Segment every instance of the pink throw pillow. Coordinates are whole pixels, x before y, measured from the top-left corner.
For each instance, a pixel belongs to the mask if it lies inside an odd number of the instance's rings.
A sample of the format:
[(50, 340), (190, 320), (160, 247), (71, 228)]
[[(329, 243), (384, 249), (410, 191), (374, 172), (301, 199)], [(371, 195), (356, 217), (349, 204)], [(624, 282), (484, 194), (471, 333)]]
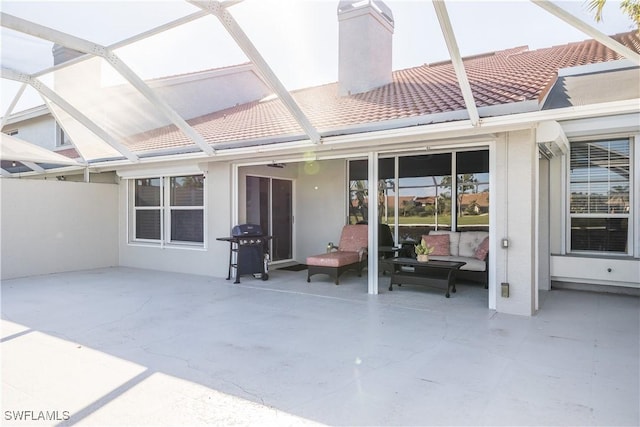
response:
[(431, 255), (450, 256), (450, 248), (449, 235), (445, 234), (442, 235), (423, 235), (422, 238), (425, 242), (426, 245), (435, 248)]
[(486, 237), (480, 244), (477, 248), (475, 252), (474, 257), (480, 260), (484, 261), (486, 258), (489, 251), (489, 237)]

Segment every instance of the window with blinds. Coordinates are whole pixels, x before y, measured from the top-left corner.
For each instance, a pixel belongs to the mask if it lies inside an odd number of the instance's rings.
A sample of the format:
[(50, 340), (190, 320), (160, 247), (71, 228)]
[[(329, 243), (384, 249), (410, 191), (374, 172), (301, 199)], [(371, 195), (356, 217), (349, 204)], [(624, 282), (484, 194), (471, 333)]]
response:
[(204, 236), (203, 223), (204, 211), (203, 196), (204, 178), (201, 174), (196, 176), (170, 177), (170, 231), (171, 229), (170, 241), (175, 242), (203, 242), (203, 234)]
[(571, 142), (570, 167), (570, 197), (569, 204), (570, 226), (570, 251), (575, 252), (600, 252), (629, 253), (630, 183), (630, 139), (614, 139), (601, 141)]
[(204, 240), (204, 175), (190, 175), (189, 176), (144, 178), (133, 180), (133, 229), (131, 233), (134, 241), (154, 243), (175, 243), (202, 244)]
[(147, 178), (143, 179), (136, 179), (134, 182), (134, 188), (135, 230), (134, 235), (137, 240), (142, 240), (159, 241), (161, 237), (162, 187), (160, 178)]

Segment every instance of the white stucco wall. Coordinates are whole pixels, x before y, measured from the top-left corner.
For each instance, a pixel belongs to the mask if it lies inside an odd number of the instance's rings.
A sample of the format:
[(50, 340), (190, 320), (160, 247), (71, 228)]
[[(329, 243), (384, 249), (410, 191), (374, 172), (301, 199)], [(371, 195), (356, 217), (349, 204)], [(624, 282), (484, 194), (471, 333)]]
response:
[[(228, 267), (229, 248), (228, 243), (217, 241), (216, 237), (229, 236), (231, 220), (231, 166), (227, 163), (210, 163), (202, 168), (206, 174), (205, 194), (205, 243), (204, 248), (196, 248), (169, 246), (151, 245), (129, 242), (128, 231), (128, 210), (127, 191), (128, 179), (122, 179), (119, 188), (119, 198), (122, 208), (120, 212), (120, 226), (118, 234), (120, 244), (119, 261), (121, 266), (125, 266), (220, 277), (227, 277)], [(159, 176), (153, 170), (143, 172), (147, 177)], [(179, 174), (180, 166), (173, 168), (174, 175)], [(186, 174), (193, 174), (192, 168), (188, 168)]]
[(1, 207), (1, 279), (113, 266), (118, 264), (118, 246), (117, 242), (118, 220), (118, 186), (108, 184), (80, 183), (41, 180), (0, 179)]
[(550, 190), (549, 186), (550, 170), (550, 164), (549, 160), (543, 158), (539, 158), (538, 163), (539, 176), (538, 195), (538, 224), (536, 236), (538, 240), (538, 253), (537, 266), (538, 274), (538, 290), (551, 290), (550, 265)]
[[(537, 193), (537, 169), (536, 164), (537, 150), (532, 129), (502, 135), (495, 143), (495, 164), (491, 165), (492, 179), (496, 180), (495, 186), (496, 190), (492, 203), (492, 210), (495, 214), (495, 234), (498, 239), (507, 238), (509, 242), (509, 249), (498, 249), (490, 255), (495, 258), (495, 267), (494, 281), (489, 286), (496, 286), (497, 295), (496, 308), (500, 312), (523, 315), (532, 315), (535, 311), (536, 300), (535, 243), (535, 224), (537, 209), (535, 204)], [(509, 283), (510, 293), (508, 299), (500, 295), (500, 285), (503, 282)]]
[[(122, 207), (119, 216), (119, 264), (125, 266), (223, 277), (227, 277), (229, 249), (228, 243), (217, 241), (216, 237), (228, 236), (233, 222), (232, 215), (232, 164), (215, 162), (208, 164), (206, 183), (206, 240), (204, 248), (182, 248), (167, 246), (149, 245), (129, 242), (127, 226), (129, 220), (128, 205), (127, 179), (122, 179), (119, 188), (119, 201)], [(248, 174), (294, 179), (294, 236), (295, 260), (305, 262), (307, 256), (323, 251), (329, 240), (337, 242), (346, 219), (345, 207), (346, 193), (346, 160), (329, 160), (317, 162), (317, 168), (305, 168), (305, 163), (293, 163), (282, 169), (259, 166), (240, 167), (238, 181), (238, 224), (245, 220), (244, 210), (245, 178)], [(139, 172), (139, 176), (158, 176), (151, 170)], [(171, 167), (172, 174), (178, 174), (179, 167)]]
[(244, 166), (238, 168), (238, 224), (246, 223), (246, 176), (252, 176), (283, 179), (293, 180), (294, 201), (293, 213), (295, 218), (296, 210), (295, 206), (296, 200), (296, 179), (298, 175), (298, 168), (296, 163), (290, 163), (281, 168), (269, 167), (265, 165)]
[(553, 280), (563, 282), (568, 282), (609, 286), (619, 286), (635, 288), (640, 288), (640, 260), (629, 258), (624, 259), (611, 257), (573, 256), (566, 255), (564, 256), (551, 256), (551, 263)]
[[(236, 71), (225, 74), (218, 70), (216, 75), (205, 78), (198, 74), (191, 76), (179, 76), (173, 79), (162, 79), (149, 82), (150, 86), (181, 116), (187, 120), (237, 105), (240, 105), (263, 98), (271, 92), (267, 85), (251, 70), (247, 68), (243, 71)], [(202, 97), (203, 93), (216, 93), (214, 97)], [(207, 75), (206, 71), (202, 75)]]
[(563, 166), (566, 161), (566, 156), (556, 156), (549, 161), (549, 195), (550, 201), (549, 205), (550, 213), (550, 250), (552, 254), (559, 254), (563, 253), (563, 247), (562, 243), (564, 239), (563, 235), (565, 229), (563, 225), (564, 212), (566, 204), (564, 202), (564, 195), (565, 179), (563, 178), (564, 168)]
[(307, 256), (324, 252), (329, 241), (338, 244), (341, 231), (347, 220), (346, 205), (347, 198), (346, 189), (347, 185), (346, 168), (346, 160), (326, 160), (317, 162), (317, 168), (305, 168), (305, 164), (299, 164), (300, 169), (298, 183), (296, 227), (297, 237), (297, 247), (296, 260), (305, 264)]
[(346, 222), (346, 159), (316, 161), (312, 164), (304, 162), (288, 164), (281, 169), (264, 166), (249, 166), (239, 168), (238, 190), (238, 213), (239, 223), (243, 223), (246, 219), (245, 209), (246, 183), (246, 175), (292, 179), (294, 183), (294, 260), (305, 264), (307, 256), (316, 254), (325, 250), (328, 241), (338, 243), (341, 231)]
[[(567, 215), (568, 209), (568, 200), (567, 196), (568, 186), (567, 180), (568, 156), (553, 157), (550, 163), (550, 228), (550, 244), (551, 250), (550, 267), (551, 281), (608, 286), (618, 286), (636, 288), (640, 288), (640, 249), (636, 243), (634, 256), (614, 254), (575, 254), (567, 253), (567, 240), (569, 239)], [(625, 115), (576, 120), (561, 123), (568, 140), (608, 138), (612, 135), (635, 138), (633, 151), (635, 182), (631, 184), (634, 191), (632, 200), (636, 200), (634, 208), (636, 213), (635, 225), (630, 219), (630, 225), (635, 229), (636, 236), (640, 227), (638, 223), (638, 202), (640, 191), (638, 180), (640, 145), (637, 136), (640, 131), (640, 114)], [(630, 244), (632, 245), (635, 237), (631, 236)]]
[(6, 125), (3, 129), (4, 134), (15, 130), (19, 131), (16, 137), (20, 139), (48, 149), (54, 149), (56, 146), (56, 125), (51, 115), (46, 115), (24, 121), (19, 123)]

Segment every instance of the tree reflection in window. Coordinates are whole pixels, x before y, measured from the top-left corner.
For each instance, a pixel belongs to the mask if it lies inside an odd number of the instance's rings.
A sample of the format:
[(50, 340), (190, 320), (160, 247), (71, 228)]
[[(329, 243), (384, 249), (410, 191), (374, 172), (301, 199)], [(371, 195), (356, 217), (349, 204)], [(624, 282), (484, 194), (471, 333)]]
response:
[[(377, 192), (379, 223), (387, 224), (393, 229), (398, 223), (400, 240), (406, 237), (416, 238), (432, 229), (442, 229), (446, 230), (463, 227), (484, 230), (488, 230), (489, 220), (489, 158), (487, 149), (465, 152), (407, 156), (398, 156), (398, 171), (395, 171), (395, 158), (379, 158), (379, 177)], [(349, 161), (349, 213), (350, 223), (366, 221), (368, 217), (369, 190), (367, 170), (367, 160)], [(452, 173), (454, 161), (457, 173), (454, 181)], [(455, 211), (457, 218), (451, 218)], [(394, 178), (398, 177), (397, 186)]]

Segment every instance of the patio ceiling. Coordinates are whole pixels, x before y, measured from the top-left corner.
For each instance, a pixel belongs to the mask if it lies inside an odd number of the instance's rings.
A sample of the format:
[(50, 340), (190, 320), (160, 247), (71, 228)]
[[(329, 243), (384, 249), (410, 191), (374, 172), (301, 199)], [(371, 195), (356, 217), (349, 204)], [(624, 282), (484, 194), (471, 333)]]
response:
[[(95, 4), (94, 22), (95, 32), (90, 34), (80, 28), (76, 19), (82, 15), (80, 8), (90, 8), (92, 4), (66, 3), (68, 21), (55, 23), (56, 28), (44, 17), (37, 14), (18, 16), (3, 11), (0, 15), (3, 34), (2, 80), (4, 91), (8, 81), (15, 95), (2, 120), (3, 128), (11, 114), (19, 110), (22, 97), (37, 94), (70, 139), (80, 158), (80, 163), (87, 165), (108, 159), (124, 160), (131, 163), (140, 162), (140, 156), (122, 143), (137, 135), (151, 132), (160, 128), (169, 129), (189, 144), (186, 148), (210, 157), (216, 156), (216, 147), (186, 121), (193, 118), (180, 113), (177, 103), (160, 94), (149, 82), (149, 64), (162, 56), (167, 63), (189, 63), (187, 49), (206, 59), (185, 70), (187, 74), (209, 69), (232, 66), (248, 60), (264, 82), (281, 101), (304, 135), (298, 139), (311, 145), (322, 143), (322, 136), (304, 112), (281, 77), (283, 71), (273, 68), (274, 56), (263, 54), (265, 34), (248, 33), (243, 25), (252, 12), (265, 6), (249, 0), (206, 1), (191, 0), (184, 2), (175, 2), (154, 11), (154, 22), (132, 22), (126, 31), (107, 31), (116, 16), (126, 8), (133, 14), (153, 7), (150, 3), (126, 4), (115, 2), (111, 5)], [(432, 2), (440, 31), (455, 71), (471, 126), (480, 126), (478, 110), (463, 63), (457, 34), (448, 9), (449, 2), (438, 0)], [(533, 0), (532, 4), (555, 16), (635, 63), (640, 65), (640, 55), (588, 24), (550, 2)], [(273, 14), (264, 20), (266, 27), (290, 24), (294, 21), (303, 26), (314, 25), (270, 3)], [(50, 67), (52, 43), (78, 51), (83, 55)], [(303, 59), (290, 57), (290, 69), (304, 69)], [(35, 172), (43, 172), (43, 167), (36, 162), (27, 160), (25, 165)], [(2, 161), (21, 161), (6, 150), (2, 150)], [(215, 52), (224, 46), (230, 53), (221, 58)], [(23, 54), (14, 57), (4, 53), (21, 50)], [(109, 33), (127, 35), (115, 41)], [(10, 1), (2, 9), (11, 11)], [(316, 46), (308, 46), (312, 57)], [(11, 176), (10, 172), (3, 170), (3, 176)]]

